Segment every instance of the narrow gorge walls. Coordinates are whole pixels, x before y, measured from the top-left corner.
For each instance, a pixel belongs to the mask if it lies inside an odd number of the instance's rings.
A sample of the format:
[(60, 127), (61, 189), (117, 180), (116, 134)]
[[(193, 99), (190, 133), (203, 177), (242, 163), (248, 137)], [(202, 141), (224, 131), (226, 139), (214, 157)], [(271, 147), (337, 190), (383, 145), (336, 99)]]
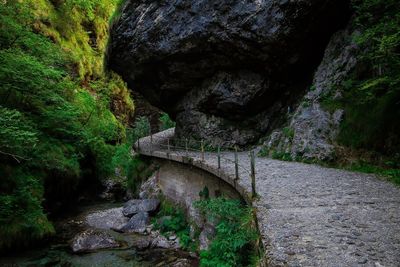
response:
[(224, 0), (177, 1), (128, 1), (122, 10), (121, 17), (113, 26), (108, 54), (108, 66), (123, 76), (133, 90), (140, 92), (154, 105), (169, 113), (177, 122), (176, 132), (178, 136), (190, 136), (204, 139), (216, 143), (244, 145), (257, 142), (259, 138), (280, 124), (288, 112), (310, 86), (313, 73), (321, 60), (325, 48), (332, 34), (345, 25), (349, 16), (348, 7), (349, 1), (318, 0), (312, 1), (233, 1)]

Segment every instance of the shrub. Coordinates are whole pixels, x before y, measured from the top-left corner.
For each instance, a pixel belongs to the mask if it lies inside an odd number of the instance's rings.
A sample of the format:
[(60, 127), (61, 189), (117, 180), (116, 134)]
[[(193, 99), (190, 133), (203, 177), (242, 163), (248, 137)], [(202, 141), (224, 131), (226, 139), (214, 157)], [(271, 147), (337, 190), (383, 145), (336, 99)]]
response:
[(160, 117), (160, 123), (161, 123), (160, 127), (160, 131), (162, 131), (175, 127), (175, 122), (171, 120), (171, 119), (167, 113), (163, 113)]
[[(174, 233), (179, 237), (180, 242), (181, 246), (185, 249), (190, 249), (194, 250), (195, 244), (190, 237), (190, 227), (188, 222), (187, 222), (185, 213), (183, 209), (171, 203), (166, 200), (162, 201), (160, 210), (154, 222), (155, 228), (161, 231), (160, 232), (168, 237), (170, 235)], [(164, 218), (161, 220), (162, 216)]]
[(195, 203), (195, 206), (201, 210), (207, 217), (211, 221), (216, 225), (216, 235), (208, 250), (201, 252), (201, 266), (248, 266), (251, 262), (251, 257), (255, 254), (254, 243), (257, 239), (257, 233), (254, 227), (252, 209), (245, 206), (238, 200), (229, 200), (222, 198), (215, 198), (217, 199), (202, 200)]
[(132, 135), (134, 143), (135, 142), (139, 139), (143, 137), (148, 136), (150, 133), (150, 123), (147, 117), (141, 116), (143, 117), (138, 117), (135, 122), (134, 125)]
[(11, 246), (23, 246), (49, 235), (54, 234), (54, 229), (51, 223), (48, 221), (41, 205), (43, 194), (43, 185), (40, 177), (25, 172), (21, 169), (9, 170), (5, 165), (0, 165), (0, 190), (2, 193), (0, 196), (0, 251), (11, 248)]

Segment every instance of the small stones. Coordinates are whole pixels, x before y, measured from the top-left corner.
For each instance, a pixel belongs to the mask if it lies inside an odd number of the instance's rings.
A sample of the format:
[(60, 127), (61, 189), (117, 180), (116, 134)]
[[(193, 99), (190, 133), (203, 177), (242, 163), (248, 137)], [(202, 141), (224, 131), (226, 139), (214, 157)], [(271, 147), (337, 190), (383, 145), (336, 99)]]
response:
[(286, 250), (285, 253), (290, 256), (292, 256), (296, 254), (293, 250)]
[(351, 231), (351, 234), (355, 236), (361, 236), (362, 234), (360, 232), (356, 231), (352, 230), (354, 231)]
[(363, 258), (359, 260), (358, 263), (361, 264), (365, 264), (369, 261), (367, 260), (369, 259)]

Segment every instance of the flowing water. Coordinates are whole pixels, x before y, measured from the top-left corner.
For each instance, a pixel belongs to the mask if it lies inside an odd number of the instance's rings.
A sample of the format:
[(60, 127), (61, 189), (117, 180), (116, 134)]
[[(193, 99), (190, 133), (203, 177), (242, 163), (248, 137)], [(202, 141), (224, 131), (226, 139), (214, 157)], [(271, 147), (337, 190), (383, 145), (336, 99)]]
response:
[(167, 249), (147, 249), (143, 251), (139, 251), (129, 245), (139, 235), (133, 234), (122, 234), (111, 231), (108, 231), (125, 245), (119, 248), (99, 250), (94, 252), (77, 254), (73, 253), (70, 247), (70, 240), (78, 233), (88, 228), (83, 222), (86, 214), (111, 208), (120, 206), (123, 204), (97, 204), (83, 207), (75, 214), (55, 222), (57, 233), (55, 237), (46, 245), (40, 248), (26, 251), (0, 258), (0, 267), (15, 267), (54, 266), (67, 267), (71, 266), (94, 267), (101, 267), (138, 266), (142, 267), (150, 266), (154, 267), (163, 266), (198, 266), (198, 259), (187, 252), (181, 250)]

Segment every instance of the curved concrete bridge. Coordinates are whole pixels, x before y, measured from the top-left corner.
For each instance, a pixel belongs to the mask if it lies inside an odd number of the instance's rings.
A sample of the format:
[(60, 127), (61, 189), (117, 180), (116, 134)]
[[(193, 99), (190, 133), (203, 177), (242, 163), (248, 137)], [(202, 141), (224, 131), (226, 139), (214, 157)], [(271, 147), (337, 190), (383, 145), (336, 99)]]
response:
[[(251, 203), (256, 209), (259, 228), (266, 254), (266, 261), (269, 266), (384, 266), (396, 267), (400, 266), (400, 189), (391, 183), (379, 180), (376, 176), (299, 163), (285, 162), (263, 158), (256, 158), (256, 189), (259, 197)], [(170, 129), (142, 139), (135, 145), (138, 152), (143, 155), (167, 159), (192, 165), (207, 171), (228, 182), (250, 203), (251, 181), (247, 171), (239, 167), (239, 179), (235, 181), (234, 153), (229, 152), (223, 153), (223, 158), (220, 169), (218, 169), (217, 153), (205, 153), (203, 161), (201, 153), (178, 150), (167, 150), (166, 146), (168, 138), (173, 138), (174, 130)], [(250, 166), (249, 153), (238, 153), (239, 161), (242, 166)]]

